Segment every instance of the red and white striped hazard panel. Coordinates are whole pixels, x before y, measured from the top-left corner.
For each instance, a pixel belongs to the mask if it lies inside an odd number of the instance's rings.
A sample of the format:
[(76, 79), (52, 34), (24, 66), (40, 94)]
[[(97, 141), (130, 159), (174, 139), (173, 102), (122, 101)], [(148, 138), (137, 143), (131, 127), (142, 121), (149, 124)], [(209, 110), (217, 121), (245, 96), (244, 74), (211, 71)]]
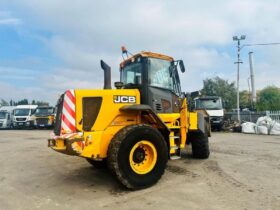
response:
[(76, 132), (75, 119), (75, 108), (76, 100), (74, 90), (68, 90), (65, 92), (64, 99), (62, 113), (61, 130), (61, 134), (72, 133)]

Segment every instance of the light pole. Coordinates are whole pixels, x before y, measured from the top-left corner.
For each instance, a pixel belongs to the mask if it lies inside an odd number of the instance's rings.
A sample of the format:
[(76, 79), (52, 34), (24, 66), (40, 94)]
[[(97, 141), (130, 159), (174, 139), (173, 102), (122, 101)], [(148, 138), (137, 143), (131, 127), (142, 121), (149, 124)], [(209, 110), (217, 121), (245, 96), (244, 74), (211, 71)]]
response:
[(246, 36), (244, 35), (239, 36), (241, 37), (235, 36), (233, 36), (233, 41), (237, 41), (237, 62), (234, 63), (237, 64), (237, 111), (238, 123), (240, 123), (240, 113), (239, 96), (239, 64), (243, 62), (241, 60), (240, 57), (240, 49), (241, 51), (240, 42), (241, 40), (245, 40), (246, 38)]

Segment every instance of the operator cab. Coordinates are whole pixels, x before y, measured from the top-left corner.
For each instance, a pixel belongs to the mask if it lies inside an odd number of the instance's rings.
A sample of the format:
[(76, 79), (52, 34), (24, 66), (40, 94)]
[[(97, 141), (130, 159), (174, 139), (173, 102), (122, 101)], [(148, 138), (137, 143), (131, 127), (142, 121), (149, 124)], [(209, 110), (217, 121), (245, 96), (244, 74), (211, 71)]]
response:
[(140, 90), (141, 96), (141, 104), (146, 104), (151, 106), (155, 112), (160, 113), (170, 113), (179, 112), (179, 97), (181, 94), (181, 90), (180, 81), (177, 68), (178, 63), (180, 67), (182, 72), (184, 72), (184, 65), (182, 61), (174, 61), (171, 57), (159, 54), (148, 52), (143, 52), (138, 54), (137, 54), (121, 63), (121, 69), (120, 67), (121, 77), (121, 81), (123, 84), (125, 89), (129, 89), (136, 88)]

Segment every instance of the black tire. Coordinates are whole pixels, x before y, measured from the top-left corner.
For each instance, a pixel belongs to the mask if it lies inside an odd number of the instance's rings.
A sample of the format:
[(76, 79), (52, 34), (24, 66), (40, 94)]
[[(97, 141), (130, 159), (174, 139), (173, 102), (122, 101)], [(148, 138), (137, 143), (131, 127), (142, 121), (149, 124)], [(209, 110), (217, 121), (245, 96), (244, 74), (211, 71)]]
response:
[(86, 158), (86, 159), (88, 162), (89, 163), (93, 166), (98, 169), (106, 168), (107, 167), (107, 163), (106, 160), (96, 161), (89, 158)]
[(222, 131), (222, 125), (220, 125), (217, 127), (217, 131), (220, 132)]
[[(139, 124), (141, 125), (134, 125), (128, 126), (120, 130), (113, 138), (109, 146), (108, 153), (108, 165), (111, 171), (124, 186), (130, 189), (140, 189), (148, 187), (156, 183), (161, 177), (164, 173), (166, 166), (168, 158), (168, 152), (167, 145), (161, 133), (157, 130), (147, 125)], [(143, 140), (152, 144), (156, 151), (157, 155), (155, 164), (150, 171), (144, 174), (140, 174), (135, 172), (131, 165), (130, 158), (130, 154), (136, 144)], [(147, 154), (144, 150), (144, 157), (145, 159)]]
[(208, 158), (210, 154), (208, 138), (208, 133), (204, 134), (200, 132), (196, 132), (198, 133), (191, 133), (190, 136), (190, 140), (192, 147), (192, 154), (194, 158), (202, 159), (206, 159)]
[(211, 130), (219, 132), (222, 131), (222, 125), (216, 125), (211, 127), (213, 127)]

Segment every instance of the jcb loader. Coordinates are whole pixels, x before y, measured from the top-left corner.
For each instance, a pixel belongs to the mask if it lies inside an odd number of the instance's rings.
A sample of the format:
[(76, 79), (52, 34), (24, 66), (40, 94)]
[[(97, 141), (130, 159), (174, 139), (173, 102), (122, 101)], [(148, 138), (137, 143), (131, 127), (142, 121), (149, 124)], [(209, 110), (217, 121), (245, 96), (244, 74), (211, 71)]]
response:
[(57, 151), (65, 154), (79, 156), (84, 158), (95, 167), (107, 166), (119, 181), (129, 189), (139, 189), (148, 187), (156, 183), (164, 173), (168, 159), (175, 160), (180, 158), (181, 151), (188, 145), (192, 145), (192, 154), (194, 158), (209, 158), (209, 150), (208, 139), (210, 135), (209, 116), (202, 110), (195, 112), (189, 111), (186, 96), (181, 91), (178, 69), (184, 72), (185, 68), (182, 60), (175, 60), (171, 57), (156, 53), (143, 51), (126, 58), (120, 65), (120, 82), (115, 82), (116, 89), (111, 89), (111, 68), (101, 60), (101, 66), (104, 71), (104, 89), (96, 90), (68, 90), (60, 96), (57, 105), (56, 121), (53, 135), (48, 141), (48, 146)]

